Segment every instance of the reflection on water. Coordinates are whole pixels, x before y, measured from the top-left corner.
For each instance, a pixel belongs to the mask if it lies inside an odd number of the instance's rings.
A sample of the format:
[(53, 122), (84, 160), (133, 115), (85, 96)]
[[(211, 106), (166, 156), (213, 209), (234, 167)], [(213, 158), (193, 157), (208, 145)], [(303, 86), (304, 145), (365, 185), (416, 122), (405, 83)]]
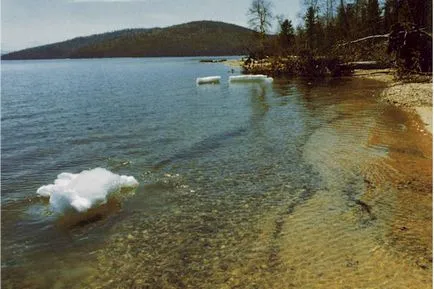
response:
[[(43, 224), (50, 227), (43, 230), (46, 246), (31, 250), (22, 247), (33, 245), (27, 236), (11, 236), (14, 231), (6, 229), (3, 239), (10, 252), (3, 251), (2, 287), (7, 288), (378, 288), (430, 288), (432, 263), (431, 214), (431, 142), (420, 135), (414, 116), (376, 102), (374, 96), (382, 86), (372, 81), (348, 80), (314, 83), (299, 81), (276, 80), (271, 87), (254, 84), (199, 88), (197, 97), (221, 92), (234, 105), (231, 120), (246, 119), (239, 126), (213, 133), (185, 144), (175, 137), (167, 145), (180, 145), (147, 167), (139, 167), (129, 157), (110, 158), (106, 163), (115, 170), (126, 170), (139, 177), (141, 185), (133, 196), (109, 208), (94, 222), (71, 227), (52, 220)], [(45, 206), (40, 200), (31, 199), (29, 205), (21, 203), (4, 206), (8, 218), (2, 220), (2, 227), (11, 228), (29, 212), (22, 211), (25, 206), (37, 211)], [(199, 99), (191, 104), (223, 121), (227, 117), (223, 102), (218, 106), (206, 106), (205, 100)], [(193, 116), (185, 121), (193, 123), (199, 120)], [(36, 232), (39, 245), (41, 235)]]

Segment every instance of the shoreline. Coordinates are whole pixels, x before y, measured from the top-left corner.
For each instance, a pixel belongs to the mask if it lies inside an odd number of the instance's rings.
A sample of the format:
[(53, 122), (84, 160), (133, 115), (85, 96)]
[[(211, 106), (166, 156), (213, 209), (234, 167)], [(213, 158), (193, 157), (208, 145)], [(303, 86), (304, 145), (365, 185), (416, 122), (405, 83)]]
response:
[(390, 103), (403, 109), (414, 113), (418, 115), (425, 128), (420, 130), (422, 131), (429, 132), (432, 137), (433, 129), (433, 110), (432, 106), (433, 86), (431, 77), (423, 79), (424, 82), (406, 82), (395, 80), (393, 74), (393, 69), (380, 69), (378, 70), (355, 70), (353, 77), (356, 77), (372, 79), (385, 83), (386, 87), (380, 95), (380, 100)]
[[(356, 69), (351, 77), (371, 79), (385, 83), (386, 87), (380, 95), (380, 100), (390, 103), (418, 115), (424, 127), (419, 131), (429, 133), (432, 137), (433, 131), (433, 105), (432, 101), (433, 95), (433, 90), (432, 77), (421, 76), (418, 80), (406, 82), (400, 80), (396, 80), (394, 76), (395, 69)], [(224, 64), (231, 68), (243, 68), (243, 59), (232, 59), (223, 61)]]
[[(388, 69), (356, 69), (351, 77), (373, 79), (385, 83), (386, 87), (380, 95), (380, 100), (387, 102), (412, 112), (418, 115), (424, 127), (419, 131), (433, 134), (433, 103), (432, 105), (433, 90), (432, 77), (423, 76), (417, 77), (420, 79), (408, 82), (394, 79), (394, 69)], [(224, 64), (232, 68), (243, 68), (243, 63), (242, 59), (224, 60)]]
[(231, 68), (242, 68), (243, 62), (243, 60), (241, 59), (231, 59), (223, 61), (222, 62), (223, 64)]

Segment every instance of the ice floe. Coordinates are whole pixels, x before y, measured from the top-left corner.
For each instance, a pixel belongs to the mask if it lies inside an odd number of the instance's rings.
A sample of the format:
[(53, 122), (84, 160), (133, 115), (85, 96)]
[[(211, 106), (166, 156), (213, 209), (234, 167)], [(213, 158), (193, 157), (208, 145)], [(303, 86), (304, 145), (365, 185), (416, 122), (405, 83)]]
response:
[(273, 80), (274, 79), (265, 75), (259, 74), (255, 74), (257, 75), (243, 75), (229, 76), (229, 82), (272, 82)]
[(79, 212), (85, 212), (90, 209), (106, 203), (109, 198), (113, 195), (119, 193), (122, 188), (134, 188), (138, 186), (138, 182), (133, 176), (119, 175), (115, 174), (103, 168), (97, 168), (89, 170), (85, 170), (77, 174), (67, 173), (63, 173), (59, 174), (53, 184), (49, 184), (41, 187), (37, 190), (37, 194), (44, 197), (48, 197), (50, 205), (53, 211), (63, 213), (72, 210)]
[(200, 77), (196, 79), (196, 84), (200, 85), (201, 84), (216, 84), (220, 83), (221, 77), (222, 76), (210, 76), (206, 77)]

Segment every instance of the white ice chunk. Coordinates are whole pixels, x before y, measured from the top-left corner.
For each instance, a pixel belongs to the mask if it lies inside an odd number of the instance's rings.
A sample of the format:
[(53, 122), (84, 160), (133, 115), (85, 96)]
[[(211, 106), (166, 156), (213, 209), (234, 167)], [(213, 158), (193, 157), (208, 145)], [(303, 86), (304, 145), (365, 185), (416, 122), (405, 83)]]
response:
[(91, 170), (85, 170), (78, 174), (64, 173), (59, 174), (53, 184), (46, 185), (39, 188), (36, 193), (42, 196), (50, 198), (49, 202), (52, 209), (57, 212), (61, 213), (71, 209), (80, 212), (84, 212), (93, 207), (106, 203), (109, 197), (113, 194), (120, 191), (121, 188), (129, 187), (133, 188), (139, 186), (137, 181), (133, 176), (117, 175), (103, 168), (96, 168)]
[(267, 79), (267, 75), (257, 74), (255, 75), (243, 75), (229, 76), (229, 82), (255, 82), (259, 81), (261, 82)]
[(203, 84), (216, 84), (220, 83), (221, 77), (222, 76), (210, 76), (206, 77), (201, 77), (196, 79), (196, 82), (198, 85)]

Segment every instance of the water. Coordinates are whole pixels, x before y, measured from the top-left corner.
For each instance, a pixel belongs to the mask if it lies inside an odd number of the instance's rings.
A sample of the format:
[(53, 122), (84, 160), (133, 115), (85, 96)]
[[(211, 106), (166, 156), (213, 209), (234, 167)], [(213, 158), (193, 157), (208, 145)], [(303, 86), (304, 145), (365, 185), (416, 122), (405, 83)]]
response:
[[(427, 225), (432, 224), (429, 190), (433, 183), (429, 180), (432, 157), (417, 128), (418, 123), (413, 116), (375, 100), (383, 85), (373, 81), (349, 79), (318, 81), (276, 79), (273, 84), (227, 84), (231, 69), (223, 64), (199, 63), (199, 58), (150, 58), (146, 59), (116, 59), (25, 61), (2, 62), (2, 176), (2, 286), (8, 288), (331, 288), (344, 281), (350, 286), (382, 286), (386, 288), (429, 288), (431, 284), (432, 242)], [(104, 167), (116, 173), (134, 176), (141, 183), (134, 195), (128, 195), (120, 202), (112, 202), (101, 208), (97, 219), (84, 222), (51, 214), (45, 200), (36, 196), (36, 188), (52, 182), (61, 171), (75, 173), (94, 167)], [(222, 75), (222, 84), (196, 86), (195, 77)], [(399, 187), (407, 180), (417, 183), (417, 189)], [(396, 233), (395, 226), (401, 227), (412, 228), (404, 235)], [(411, 207), (406, 196), (419, 200)], [(409, 164), (422, 170), (407, 170)], [(378, 271), (379, 259), (385, 267)]]

